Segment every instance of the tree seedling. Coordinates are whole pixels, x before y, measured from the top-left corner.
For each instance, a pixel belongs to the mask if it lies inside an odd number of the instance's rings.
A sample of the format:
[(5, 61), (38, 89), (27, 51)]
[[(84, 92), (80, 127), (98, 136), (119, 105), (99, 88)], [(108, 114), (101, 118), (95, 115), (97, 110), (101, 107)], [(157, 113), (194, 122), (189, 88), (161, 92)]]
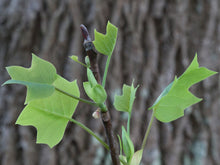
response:
[[(130, 122), (132, 115), (132, 107), (135, 99), (135, 95), (138, 87), (134, 87), (134, 82), (130, 85), (123, 85), (122, 95), (115, 95), (114, 102), (115, 109), (128, 114), (127, 127), (122, 126), (122, 134), (117, 136), (118, 140), (115, 137), (112, 128), (111, 120), (108, 108), (105, 102), (108, 96), (105, 90), (106, 79), (111, 58), (116, 43), (118, 28), (109, 22), (107, 23), (106, 34), (102, 34), (94, 30), (95, 41), (91, 41), (89, 34), (85, 26), (81, 25), (82, 34), (84, 39), (84, 47), (88, 56), (87, 56), (84, 63), (79, 61), (77, 56), (71, 56), (71, 59), (87, 68), (87, 75), (88, 81), (83, 83), (84, 90), (92, 101), (80, 98), (80, 92), (76, 80), (71, 82), (68, 81), (56, 73), (55, 67), (50, 63), (32, 54), (32, 63), (30, 68), (25, 68), (18, 66), (11, 66), (6, 68), (11, 78), (2, 85), (11, 84), (21, 84), (27, 86), (27, 93), (25, 101), (25, 107), (18, 118), (15, 124), (26, 125), (33, 125), (37, 130), (37, 143), (44, 143), (48, 145), (52, 148), (60, 142), (64, 134), (68, 121), (75, 123), (94, 137), (111, 153), (112, 163), (115, 165), (136, 165), (140, 164), (146, 143), (154, 118), (162, 122), (170, 122), (184, 116), (184, 109), (202, 100), (192, 94), (189, 90), (191, 86), (217, 73), (204, 67), (199, 67), (196, 54), (190, 65), (180, 77), (175, 77), (173, 81), (168, 85), (150, 108), (153, 112), (143, 140), (141, 148), (136, 152), (133, 143), (130, 137)], [(101, 117), (106, 133), (108, 144), (91, 130), (83, 124), (72, 118), (79, 101), (98, 107), (98, 109), (93, 115), (97, 118)], [(100, 75), (97, 60), (97, 56), (94, 47), (99, 53), (108, 56), (102, 81)]]

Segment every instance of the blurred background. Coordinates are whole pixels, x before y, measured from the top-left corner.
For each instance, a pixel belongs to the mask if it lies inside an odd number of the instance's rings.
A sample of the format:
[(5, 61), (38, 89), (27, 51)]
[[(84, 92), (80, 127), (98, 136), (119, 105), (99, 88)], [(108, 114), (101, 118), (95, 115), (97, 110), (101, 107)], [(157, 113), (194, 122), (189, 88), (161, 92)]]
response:
[[(40, 57), (53, 63), (56, 67), (59, 74), (70, 80), (78, 79), (78, 83), (82, 92), (81, 97), (87, 98), (82, 89), (82, 82), (86, 80), (85, 68), (69, 59), (69, 55), (77, 55), (82, 62), (85, 56), (80, 28), (80, 24), (87, 26), (92, 38), (95, 27), (99, 32), (105, 33), (106, 24), (108, 20), (118, 27), (118, 36), (107, 79), (108, 104), (112, 115), (113, 126), (116, 133), (121, 133), (121, 124), (125, 124), (126, 118), (123, 113), (116, 112), (112, 106), (114, 95), (120, 93), (123, 83), (130, 85), (133, 79), (140, 85), (133, 109), (133, 117), (131, 123), (131, 136), (136, 149), (140, 148), (151, 112), (147, 110), (166, 86), (174, 79), (174, 75), (180, 76), (190, 63), (197, 51), (200, 65), (219, 72), (220, 68), (220, 1), (214, 0), (115, 0), (0, 0), (0, 85), (9, 78), (4, 67), (11, 65), (20, 65), (26, 67), (30, 66), (32, 52)], [(173, 122), (165, 124), (155, 120), (147, 144), (142, 161), (142, 165), (220, 165), (220, 159), (220, 78), (218, 74), (194, 86), (191, 90), (195, 95), (205, 100), (187, 109), (184, 117)], [(87, 164), (100, 165), (110, 165), (111, 161), (107, 151), (90, 136), (80, 128), (72, 123), (68, 124), (63, 140), (51, 150), (47, 145), (35, 144), (36, 136), (36, 128), (19, 126), (14, 124), (24, 105), (26, 87), (18, 85), (0, 87), (0, 165), (83, 165)], [(92, 114), (96, 109), (80, 103), (73, 117), (82, 122), (105, 138), (101, 121), (92, 118)], [(107, 57), (100, 54), (99, 59), (100, 68), (102, 74)]]

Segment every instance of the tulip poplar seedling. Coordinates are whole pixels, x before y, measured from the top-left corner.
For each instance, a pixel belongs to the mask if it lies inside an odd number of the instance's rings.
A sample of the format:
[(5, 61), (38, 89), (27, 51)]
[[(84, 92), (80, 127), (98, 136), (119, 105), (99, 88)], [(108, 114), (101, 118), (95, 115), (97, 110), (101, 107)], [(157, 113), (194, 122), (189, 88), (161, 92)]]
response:
[[(105, 103), (107, 96), (105, 89), (105, 84), (110, 60), (116, 43), (118, 28), (109, 22), (107, 23), (106, 34), (102, 34), (96, 31), (94, 33), (95, 39), (93, 43), (98, 52), (107, 56), (107, 60), (105, 70), (102, 81), (102, 84), (98, 82), (91, 69), (89, 57), (86, 57), (85, 63), (79, 61), (77, 56), (71, 56), (71, 59), (87, 68), (87, 75), (88, 81), (83, 83), (83, 86), (86, 93), (91, 100), (92, 101), (80, 98), (80, 93), (76, 79), (71, 82), (58, 75), (54, 66), (50, 63), (32, 54), (32, 63), (30, 68), (25, 68), (18, 66), (11, 66), (6, 68), (11, 78), (2, 85), (11, 84), (19, 84), (27, 86), (27, 93), (25, 103), (25, 107), (18, 118), (16, 123), (24, 126), (31, 125), (37, 129), (37, 143), (44, 143), (48, 145), (52, 148), (62, 140), (68, 121), (75, 123), (97, 139), (108, 151), (113, 149), (107, 144), (97, 135), (91, 130), (83, 124), (72, 118), (79, 101), (98, 107), (101, 113), (109, 112)], [(134, 86), (133, 81), (131, 85), (123, 85), (122, 95), (115, 95), (114, 104), (115, 109), (128, 114), (127, 129), (122, 125), (122, 134), (118, 136), (118, 141), (120, 148), (120, 154), (116, 155), (121, 165), (138, 165), (141, 161), (143, 152), (150, 129), (154, 118), (162, 122), (170, 122), (184, 116), (184, 110), (188, 107), (202, 100), (192, 94), (189, 90), (191, 86), (217, 73), (204, 67), (200, 67), (197, 58), (196, 54), (192, 62), (183, 74), (179, 78), (175, 77), (173, 81), (168, 85), (154, 103), (149, 109), (153, 111), (152, 116), (147, 129), (140, 149), (135, 151), (133, 142), (130, 137), (130, 122), (132, 115), (132, 107), (135, 99), (135, 95), (138, 88)], [(87, 36), (85, 32), (83, 36)]]

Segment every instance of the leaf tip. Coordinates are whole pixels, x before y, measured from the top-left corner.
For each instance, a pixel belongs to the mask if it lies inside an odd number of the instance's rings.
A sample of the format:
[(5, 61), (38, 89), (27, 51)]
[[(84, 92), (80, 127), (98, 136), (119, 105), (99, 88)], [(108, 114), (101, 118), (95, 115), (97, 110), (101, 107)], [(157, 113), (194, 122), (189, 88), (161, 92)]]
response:
[(196, 51), (195, 54), (194, 58), (198, 59), (198, 53)]
[(34, 60), (35, 61), (39, 59), (39, 57), (33, 53), (32, 54), (32, 64)]
[(118, 28), (108, 20), (107, 25), (107, 31), (109, 26), (110, 27), (116, 32), (118, 31)]
[(36, 56), (33, 52), (32, 54), (31, 52), (32, 56)]
[(9, 69), (10, 71), (10, 66), (8, 66), (4, 68), (7, 70), (7, 73)]
[(2, 84), (1, 83), (2, 88), (3, 86), (9, 84), (8, 81), (10, 80), (8, 80)]
[[(96, 29), (94, 29), (94, 35), (95, 33), (94, 37), (96, 38), (97, 33), (98, 33)], [(92, 41), (95, 42), (95, 41), (96, 40)]]

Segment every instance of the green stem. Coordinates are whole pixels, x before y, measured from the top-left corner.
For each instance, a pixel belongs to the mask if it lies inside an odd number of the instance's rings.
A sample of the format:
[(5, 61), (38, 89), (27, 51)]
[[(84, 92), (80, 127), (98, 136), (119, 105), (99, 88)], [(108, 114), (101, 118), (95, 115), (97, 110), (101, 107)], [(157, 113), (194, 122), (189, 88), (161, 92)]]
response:
[(111, 56), (108, 56), (105, 69), (102, 83), (102, 86), (105, 88), (106, 79), (107, 75), (110, 62), (111, 58)]
[(99, 106), (95, 103), (85, 99), (77, 97), (77, 96), (71, 94), (60, 89), (55, 87), (55, 91), (56, 90), (68, 96), (73, 98), (74, 99), (78, 100), (87, 104), (94, 105), (92, 106), (97, 106), (97, 107)]
[(129, 137), (130, 135), (130, 125), (131, 115), (129, 113), (127, 124), (127, 130)]
[(141, 149), (143, 150), (145, 148), (147, 139), (149, 134), (150, 130), (151, 129), (154, 118), (154, 108), (153, 110), (150, 121), (148, 125), (148, 127), (145, 134), (144, 139), (142, 143)]
[(77, 61), (73, 60), (76, 62), (87, 68), (89, 68), (87, 65), (79, 61)]
[(91, 130), (83, 124), (73, 119), (70, 119), (68, 120), (76, 124), (87, 132), (94, 137), (108, 150), (109, 150), (109, 146), (100, 138)]
[(107, 107), (106, 107), (105, 103), (101, 103), (103, 104), (98, 104), (99, 107), (102, 113), (104, 113), (108, 111)]
[(55, 87), (55, 91), (56, 90), (70, 97), (72, 97), (72, 98), (88, 104), (99, 107), (100, 108), (102, 112), (107, 112), (108, 111), (106, 106), (103, 102), (103, 104), (98, 104), (94, 102), (92, 102), (88, 100), (81, 98), (78, 97), (62, 90), (58, 88)]

